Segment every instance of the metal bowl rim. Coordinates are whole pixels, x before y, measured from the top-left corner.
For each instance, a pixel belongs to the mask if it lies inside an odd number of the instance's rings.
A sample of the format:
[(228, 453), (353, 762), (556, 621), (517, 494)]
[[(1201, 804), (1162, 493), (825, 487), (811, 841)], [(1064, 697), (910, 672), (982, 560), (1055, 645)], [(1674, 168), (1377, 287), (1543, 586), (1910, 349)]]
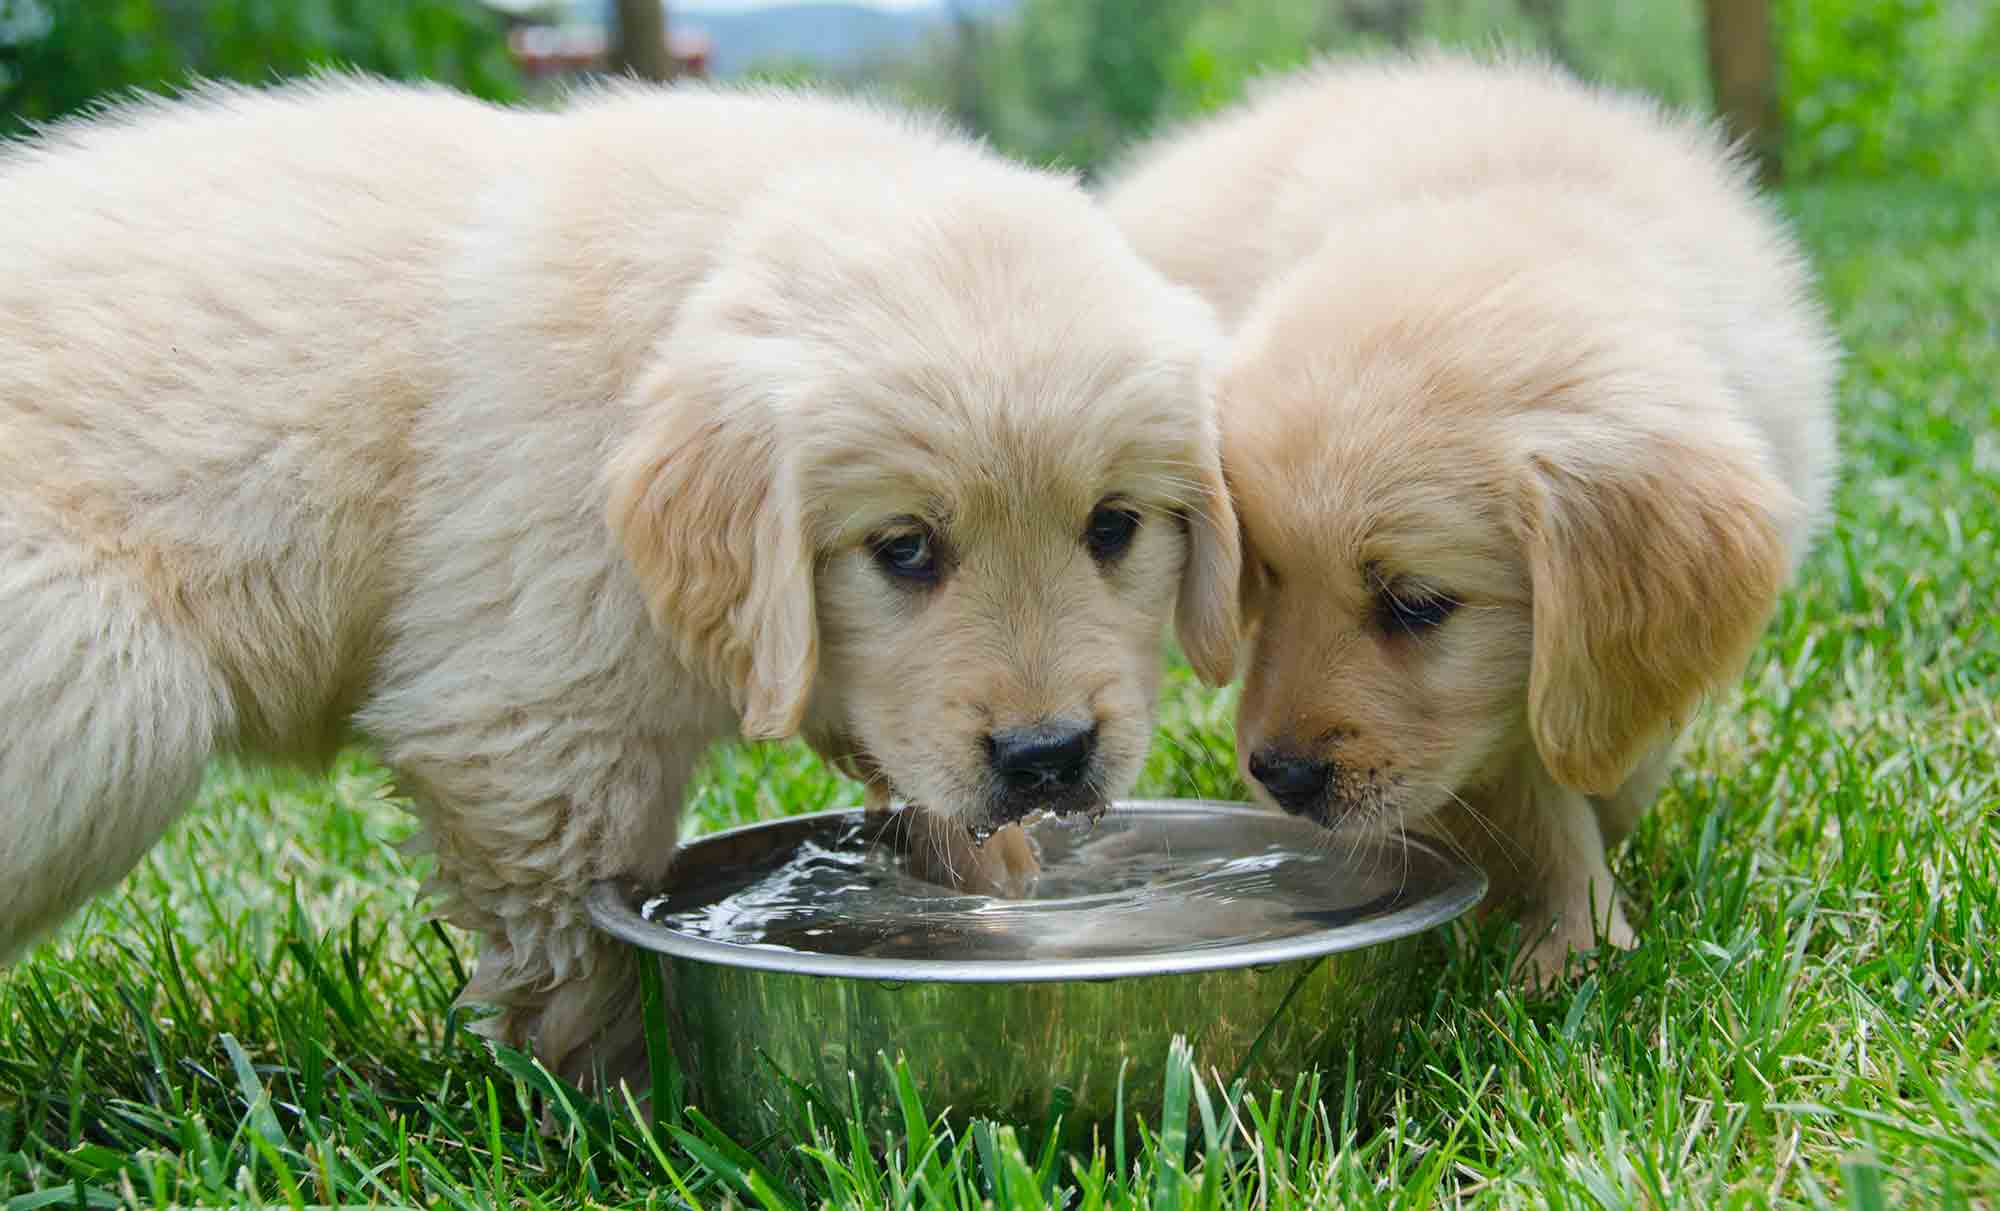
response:
[[(846, 978), (888, 983), (1029, 983), (1175, 975), (1273, 965), (1361, 949), (1414, 936), (1458, 917), (1482, 901), (1489, 887), (1485, 872), (1411, 835), (1406, 842), (1443, 862), (1460, 876), (1438, 893), (1385, 915), (1277, 941), (1248, 943), (1179, 953), (1121, 957), (1015, 960), (887, 959), (834, 955), (712, 941), (678, 933), (646, 920), (633, 908), (626, 885), (614, 879), (597, 882), (586, 895), (586, 913), (597, 929), (637, 947), (677, 959), (777, 974)], [(1191, 799), (1118, 801), (1113, 809), (1158, 815), (1266, 814), (1270, 813), (1239, 803)], [(857, 815), (856, 809), (838, 809), (756, 822), (702, 837), (682, 848), (675, 859), (712, 841), (748, 832)]]

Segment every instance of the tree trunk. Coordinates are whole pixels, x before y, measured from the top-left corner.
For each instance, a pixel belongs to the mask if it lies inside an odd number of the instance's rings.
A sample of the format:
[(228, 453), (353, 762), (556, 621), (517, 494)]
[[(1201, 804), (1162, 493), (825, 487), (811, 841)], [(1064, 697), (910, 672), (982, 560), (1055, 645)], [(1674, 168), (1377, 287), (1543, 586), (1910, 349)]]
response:
[(1520, 11), (1537, 29), (1547, 50), (1556, 62), (1573, 72), (1582, 70), (1573, 46), (1568, 39), (1565, 25), (1567, 0), (1517, 0)]
[(1411, 43), (1422, 19), (1422, 0), (1335, 0), (1332, 12), (1335, 24), (1342, 25), (1356, 32), (1380, 36), (1397, 48), (1407, 48)]
[(1776, 184), (1781, 172), (1781, 125), (1775, 76), (1775, 57), (1768, 0), (1704, 0), (1707, 50), (1716, 106), (1731, 135), (1741, 141), (1763, 183)]
[(953, 37), (953, 72), (951, 106), (953, 116), (960, 125), (975, 133), (986, 134), (989, 129), (985, 89), (983, 44), (985, 32), (979, 17), (968, 10), (963, 0), (953, 0), (947, 6)]
[(675, 64), (668, 39), (668, 19), (664, 0), (617, 0), (615, 11), (616, 26), (609, 49), (607, 69), (614, 74), (629, 75), (652, 81), (668, 81), (675, 75)]

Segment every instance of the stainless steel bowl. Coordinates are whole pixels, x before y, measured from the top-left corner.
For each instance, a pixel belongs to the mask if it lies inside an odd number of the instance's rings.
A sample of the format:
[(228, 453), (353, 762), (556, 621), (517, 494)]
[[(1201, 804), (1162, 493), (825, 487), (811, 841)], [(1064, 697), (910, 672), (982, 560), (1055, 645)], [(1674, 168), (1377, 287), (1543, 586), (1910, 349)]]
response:
[[(760, 1140), (785, 1126), (800, 1083), (836, 1108), (891, 1123), (902, 1116), (888, 1061), (904, 1062), (928, 1112), (1041, 1125), (1059, 1111), (1073, 1141), (1110, 1122), (1122, 1095), (1126, 1112), (1156, 1122), (1169, 1040), (1185, 1035), (1202, 1070), (1267, 1089), (1354, 1044), (1363, 1063), (1420, 984), (1424, 933), (1471, 909), (1487, 891), (1483, 873), (1421, 839), (1349, 849), (1308, 823), (1242, 805), (1197, 801), (1134, 801), (1117, 804), (1085, 842), (1053, 821), (1032, 827), (1053, 884), (1068, 880), (1053, 898), (1001, 902), (932, 888), (924, 900), (891, 878), (857, 877), (824, 897), (833, 911), (788, 927), (781, 942), (735, 939), (703, 923), (702, 906), (738, 904), (746, 887), (807, 853), (853, 845), (867, 823), (860, 812), (831, 812), (766, 822), (702, 838), (681, 850), (665, 888), (633, 890), (606, 883), (593, 890), (588, 909), (598, 928), (662, 958), (672, 1039), (694, 1102), (743, 1140)], [(1130, 889), (1088, 887), (1092, 866), (1129, 868), (1134, 855), (1150, 863), (1152, 906)], [(1177, 899), (1174, 868), (1214, 870), (1236, 870)]]

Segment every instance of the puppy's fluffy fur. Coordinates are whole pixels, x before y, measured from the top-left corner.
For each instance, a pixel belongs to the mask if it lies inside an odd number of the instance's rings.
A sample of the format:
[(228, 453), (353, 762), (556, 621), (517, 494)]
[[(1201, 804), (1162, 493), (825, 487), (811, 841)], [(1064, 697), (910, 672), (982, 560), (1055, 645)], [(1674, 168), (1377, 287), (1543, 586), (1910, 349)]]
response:
[(1289, 807), (1341, 828), (1438, 830), (1484, 859), (1499, 888), (1526, 908), (1529, 976), (1543, 978), (1597, 936), (1632, 943), (1605, 859), (1659, 792), (1679, 728), (1702, 694), (1736, 675), (1826, 510), (1836, 453), (1829, 399), (1837, 357), (1797, 251), (1710, 131), (1633, 99), (1588, 89), (1542, 65), (1436, 58), (1326, 66), (1273, 85), (1243, 107), (1144, 151), (1108, 194), (1111, 212), (1153, 262), (1213, 300), (1236, 333), (1221, 392), (1226, 467), (1245, 532), (1245, 615), (1254, 621), (1237, 732), (1244, 769)]
[[(1084, 791), (1101, 800), (1129, 786), (1147, 744), (1162, 630), (1178, 598), (1182, 642), (1200, 669), (1225, 678), (1236, 646), (1237, 529), (1222, 482), (1208, 380), (1222, 340), (1207, 306), (1148, 267), (1073, 184), (1007, 165), (928, 125), (859, 105), (789, 95), (623, 89), (583, 97), (558, 115), (500, 110), (442, 91), (341, 80), (121, 109), (8, 150), (0, 167), (0, 897), (1, 959), (127, 871), (178, 815), (213, 753), (321, 759), (352, 724), (378, 744), (425, 820), (448, 917), (483, 936), (469, 999), (501, 1008), (485, 1027), (571, 1073), (629, 1042), (631, 973), (586, 927), (579, 901), (593, 879), (660, 877), (674, 851), (682, 786), (717, 737), (802, 735), (845, 767), (965, 824), (1002, 814), (987, 735), (1056, 717), (1097, 725)], [(1112, 559), (1085, 548), (1088, 520), (1107, 500), (1142, 523)], [(937, 559), (928, 581), (891, 575), (881, 544), (918, 534)]]

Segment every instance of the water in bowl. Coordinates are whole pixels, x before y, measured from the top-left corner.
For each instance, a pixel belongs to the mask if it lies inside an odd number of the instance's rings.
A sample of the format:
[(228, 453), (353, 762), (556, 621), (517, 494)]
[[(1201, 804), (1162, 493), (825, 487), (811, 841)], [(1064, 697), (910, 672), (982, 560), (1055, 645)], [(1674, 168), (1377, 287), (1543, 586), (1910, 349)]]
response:
[(1276, 814), (1173, 815), (1112, 811), (1086, 831), (1048, 820), (1028, 826), (1042, 869), (1027, 898), (1013, 899), (960, 894), (912, 876), (879, 820), (834, 819), (763, 860), (736, 869), (686, 872), (687, 880), (643, 905), (643, 916), (674, 931), (722, 943), (856, 957), (976, 960), (1064, 959), (1176, 953), (1297, 937), (1385, 913), (1438, 892), (1451, 871), (1432, 851), (1391, 841), (1354, 845), (1304, 821)]

